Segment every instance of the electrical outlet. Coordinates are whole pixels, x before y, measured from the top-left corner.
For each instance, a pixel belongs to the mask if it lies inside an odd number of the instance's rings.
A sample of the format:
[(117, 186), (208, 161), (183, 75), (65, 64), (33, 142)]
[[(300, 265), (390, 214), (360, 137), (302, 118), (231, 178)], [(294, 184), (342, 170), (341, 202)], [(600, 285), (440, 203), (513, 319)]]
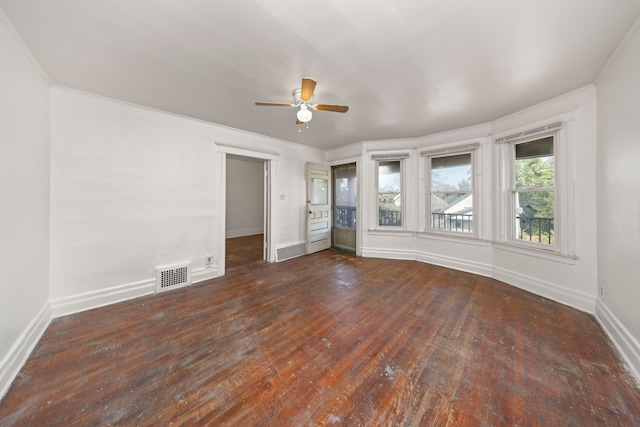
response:
[(606, 298), (606, 293), (605, 286), (602, 284), (600, 284), (599, 289), (599, 295), (602, 300), (605, 300)]
[(212, 265), (212, 255), (207, 254), (205, 257), (205, 264), (207, 268), (211, 267)]

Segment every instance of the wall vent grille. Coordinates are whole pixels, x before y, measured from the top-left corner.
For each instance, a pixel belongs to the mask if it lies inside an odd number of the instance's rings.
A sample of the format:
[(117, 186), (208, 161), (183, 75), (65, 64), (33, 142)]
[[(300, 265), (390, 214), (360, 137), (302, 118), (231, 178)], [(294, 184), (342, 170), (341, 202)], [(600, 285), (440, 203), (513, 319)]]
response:
[(156, 291), (157, 293), (186, 286), (191, 284), (191, 268), (189, 263), (185, 263), (183, 264), (178, 264), (167, 266), (158, 266), (156, 269)]
[(290, 246), (277, 249), (277, 258), (278, 262), (281, 261), (301, 256), (306, 254), (306, 243), (301, 243)]

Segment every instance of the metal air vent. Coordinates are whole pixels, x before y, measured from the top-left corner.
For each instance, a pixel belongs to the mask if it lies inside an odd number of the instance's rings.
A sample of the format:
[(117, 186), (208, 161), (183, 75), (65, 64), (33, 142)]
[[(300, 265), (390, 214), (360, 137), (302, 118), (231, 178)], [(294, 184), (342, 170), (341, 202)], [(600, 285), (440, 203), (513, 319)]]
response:
[(158, 266), (156, 269), (156, 291), (157, 293), (186, 286), (191, 284), (191, 272), (190, 263), (185, 263), (183, 264), (178, 264), (167, 266)]

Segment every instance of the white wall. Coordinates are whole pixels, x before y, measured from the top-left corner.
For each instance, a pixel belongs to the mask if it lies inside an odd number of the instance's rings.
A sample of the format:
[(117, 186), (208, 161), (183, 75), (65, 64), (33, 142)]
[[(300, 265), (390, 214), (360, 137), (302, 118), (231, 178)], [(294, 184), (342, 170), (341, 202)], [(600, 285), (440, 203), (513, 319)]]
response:
[(49, 133), (49, 84), (30, 60), (4, 14), (0, 11), (0, 241), (0, 294), (0, 399), (7, 390), (11, 381), (18, 372), (50, 320), (50, 312), (48, 307), (49, 287)]
[[(215, 125), (65, 89), (54, 87), (52, 91), (51, 187), (51, 265), (50, 286), (52, 309), (56, 316), (154, 292), (155, 266), (187, 261), (192, 262), (194, 282), (216, 276), (219, 264), (216, 249), (225, 236), (219, 226), (222, 214), (220, 199), (224, 192), (222, 179), (217, 172), (219, 153), (215, 145), (235, 146), (247, 150), (268, 150), (276, 156), (276, 188), (288, 196), (274, 207), (274, 217), (279, 225), (274, 234), (274, 243), (281, 245), (304, 240), (304, 165), (306, 161), (323, 161), (324, 153), (317, 150)], [(214, 256), (212, 269), (205, 268), (205, 257), (208, 253)]]
[(226, 167), (226, 237), (236, 237), (264, 233), (264, 160), (257, 161), (245, 158), (228, 156)]
[(640, 377), (640, 182), (640, 116), (638, 104), (640, 96), (640, 20), (635, 25), (626, 44), (621, 44), (621, 50), (602, 78), (597, 87), (598, 103), (598, 152), (597, 160), (598, 194), (597, 206), (598, 220), (598, 281), (605, 288), (605, 298), (598, 301), (598, 309), (605, 327), (613, 336)]

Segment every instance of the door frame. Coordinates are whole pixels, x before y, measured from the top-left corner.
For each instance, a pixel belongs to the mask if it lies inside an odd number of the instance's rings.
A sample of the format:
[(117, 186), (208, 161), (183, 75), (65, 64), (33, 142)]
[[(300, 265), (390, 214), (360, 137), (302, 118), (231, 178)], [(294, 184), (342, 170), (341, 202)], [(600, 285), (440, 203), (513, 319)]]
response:
[(217, 261), (217, 276), (225, 275), (225, 263), (226, 251), (225, 247), (226, 237), (226, 176), (227, 154), (237, 155), (257, 159), (264, 160), (266, 174), (264, 178), (265, 191), (264, 204), (265, 215), (264, 246), (265, 261), (270, 262), (276, 261), (276, 243), (274, 238), (277, 218), (273, 213), (273, 209), (276, 205), (276, 189), (275, 189), (278, 153), (239, 148), (221, 143), (215, 143), (217, 154), (217, 166), (216, 170), (218, 194), (217, 201), (217, 229), (214, 229), (214, 243), (216, 247)]

